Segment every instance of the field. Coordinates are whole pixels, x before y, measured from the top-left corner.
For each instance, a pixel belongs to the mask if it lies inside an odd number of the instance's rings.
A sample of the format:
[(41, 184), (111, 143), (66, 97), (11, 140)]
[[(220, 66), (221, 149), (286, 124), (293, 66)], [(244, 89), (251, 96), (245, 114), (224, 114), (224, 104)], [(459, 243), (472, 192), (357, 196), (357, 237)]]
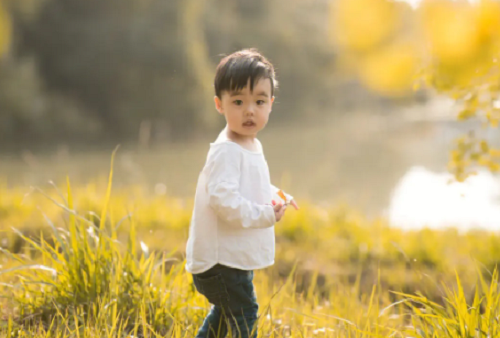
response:
[[(72, 187), (69, 181), (28, 190), (24, 188), (0, 186), (1, 269), (1, 336), (9, 337), (193, 337), (210, 305), (194, 290), (189, 274), (184, 271), (184, 252), (193, 200), (169, 196), (161, 192), (149, 195), (140, 187), (128, 186), (112, 189), (112, 171), (109, 180)], [(368, 219), (346, 205), (324, 206), (303, 202), (301, 210), (287, 212), (285, 219), (276, 226), (277, 243), (276, 264), (270, 268), (257, 271), (255, 281), (260, 306), (259, 335), (264, 337), (497, 337), (500, 333), (498, 318), (500, 311), (497, 265), (500, 260), (500, 236), (482, 230), (460, 233), (454, 229), (407, 231), (391, 227), (384, 219)]]

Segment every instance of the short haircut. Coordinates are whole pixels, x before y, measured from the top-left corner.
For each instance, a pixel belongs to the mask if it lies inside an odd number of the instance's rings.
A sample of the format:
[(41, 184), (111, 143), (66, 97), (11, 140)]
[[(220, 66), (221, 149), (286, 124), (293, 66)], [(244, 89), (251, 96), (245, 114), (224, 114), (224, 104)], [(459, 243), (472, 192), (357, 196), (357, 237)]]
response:
[(246, 49), (235, 52), (223, 58), (217, 67), (214, 81), (215, 95), (220, 98), (223, 91), (237, 91), (243, 89), (247, 84), (250, 79), (250, 90), (253, 91), (254, 84), (263, 78), (271, 80), (271, 98), (277, 86), (277, 82), (275, 78), (275, 73), (274, 66), (261, 54), (257, 50), (253, 49)]

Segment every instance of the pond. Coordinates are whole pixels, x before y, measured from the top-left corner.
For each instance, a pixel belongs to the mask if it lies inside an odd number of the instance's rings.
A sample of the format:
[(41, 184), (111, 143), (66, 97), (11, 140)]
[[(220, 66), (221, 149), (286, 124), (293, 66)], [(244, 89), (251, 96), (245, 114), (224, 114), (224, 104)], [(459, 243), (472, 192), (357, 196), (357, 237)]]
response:
[(386, 212), (391, 224), (408, 229), (418, 228), (425, 226), (432, 228), (437, 228), (445, 226), (452, 226), (462, 230), (474, 228), (481, 228), (496, 231), (500, 230), (500, 179), (489, 172), (484, 170), (478, 171), (477, 175), (471, 177), (463, 183), (453, 182), (451, 174), (444, 172), (434, 172), (423, 167), (412, 167), (403, 177), (393, 191), (390, 204)]

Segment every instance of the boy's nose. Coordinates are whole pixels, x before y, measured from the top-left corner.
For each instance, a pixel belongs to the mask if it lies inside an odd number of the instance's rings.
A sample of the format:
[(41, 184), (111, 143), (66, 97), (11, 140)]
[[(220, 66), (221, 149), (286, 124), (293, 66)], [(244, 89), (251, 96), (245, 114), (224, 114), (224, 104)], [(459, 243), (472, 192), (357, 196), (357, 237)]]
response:
[(254, 105), (248, 105), (246, 110), (246, 114), (249, 115), (253, 115), (255, 110), (255, 109)]

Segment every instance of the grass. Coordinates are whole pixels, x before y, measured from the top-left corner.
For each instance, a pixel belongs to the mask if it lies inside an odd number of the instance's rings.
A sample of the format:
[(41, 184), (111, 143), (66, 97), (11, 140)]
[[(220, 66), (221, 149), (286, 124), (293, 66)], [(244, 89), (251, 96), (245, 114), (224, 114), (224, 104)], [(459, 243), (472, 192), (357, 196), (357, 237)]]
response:
[[(2, 234), (0, 278), (0, 337), (193, 337), (209, 308), (209, 303), (194, 290), (190, 276), (184, 269), (183, 251), (188, 230), (192, 201), (170, 197), (164, 194), (148, 195), (139, 187), (128, 186), (111, 194), (113, 173), (111, 169), (107, 187), (100, 189), (99, 183), (71, 188), (69, 180), (50, 189), (33, 189), (28, 195), (23, 188), (0, 187), (0, 230)], [(277, 240), (276, 266), (256, 272), (255, 282), (260, 306), (259, 337), (499, 337), (500, 308), (497, 263), (500, 259), (500, 238), (496, 234), (480, 231), (461, 234), (452, 229), (408, 231), (392, 228), (382, 219), (370, 221), (346, 206), (329, 208), (303, 203), (301, 212), (287, 214), (285, 220), (276, 226)]]

